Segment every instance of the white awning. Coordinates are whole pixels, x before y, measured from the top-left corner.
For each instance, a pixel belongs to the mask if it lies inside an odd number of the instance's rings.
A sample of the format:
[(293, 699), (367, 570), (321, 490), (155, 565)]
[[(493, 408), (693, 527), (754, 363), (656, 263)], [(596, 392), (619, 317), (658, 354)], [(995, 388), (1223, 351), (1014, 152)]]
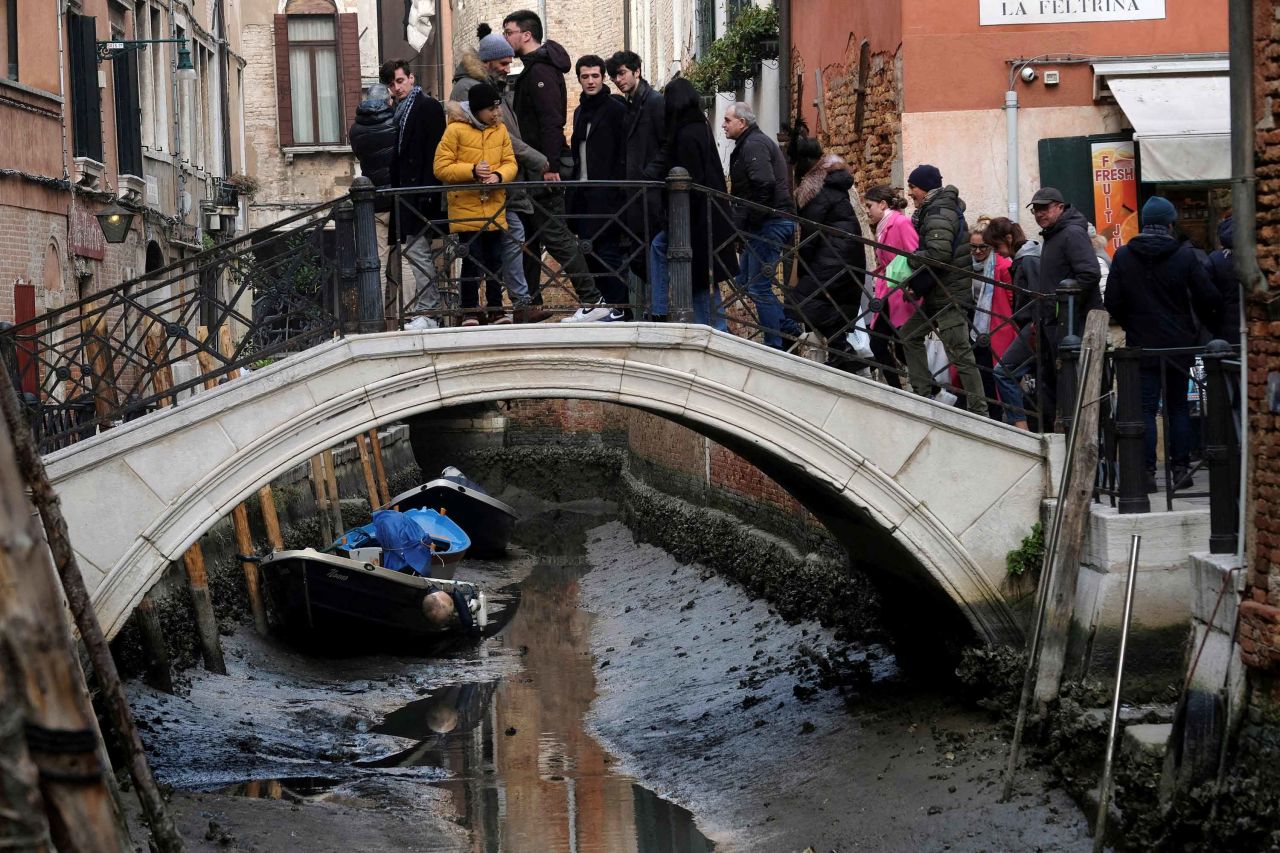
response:
[(1224, 74), (1188, 74), (1182, 75), (1110, 73), (1106, 75), (1106, 84), (1134, 128), (1140, 152), (1140, 178), (1143, 182), (1162, 183), (1201, 181), (1228, 181), (1231, 176), (1230, 120), (1229, 115), (1229, 78)]

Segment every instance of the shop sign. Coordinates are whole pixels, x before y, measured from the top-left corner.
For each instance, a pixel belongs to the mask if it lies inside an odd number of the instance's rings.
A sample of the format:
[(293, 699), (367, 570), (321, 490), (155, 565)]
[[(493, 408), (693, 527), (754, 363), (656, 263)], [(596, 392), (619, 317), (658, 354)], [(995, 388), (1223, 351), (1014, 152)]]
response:
[(1102, 22), (1165, 19), (1165, 0), (980, 0), (980, 24), (984, 26), (1027, 24), (1069, 24), (1085, 22)]
[(105, 238), (100, 225), (92, 213), (82, 208), (76, 208), (72, 213), (71, 219), (70, 238), (73, 253), (78, 256), (98, 260), (103, 260), (105, 256), (106, 246)]
[(1114, 256), (1116, 250), (1138, 233), (1137, 179), (1133, 140), (1092, 142), (1091, 153), (1096, 227), (1099, 234), (1106, 239), (1108, 256)]

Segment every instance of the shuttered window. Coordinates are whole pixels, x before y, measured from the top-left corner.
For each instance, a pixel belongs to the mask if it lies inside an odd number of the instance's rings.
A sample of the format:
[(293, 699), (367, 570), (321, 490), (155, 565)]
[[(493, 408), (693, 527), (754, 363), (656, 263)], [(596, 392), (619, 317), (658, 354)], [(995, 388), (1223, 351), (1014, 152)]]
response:
[(277, 101), (281, 146), (341, 145), (346, 137), (346, 128), (353, 120), (360, 93), (358, 34), (355, 14), (333, 15), (276, 15), (275, 22)]
[(113, 86), (115, 102), (117, 157), (118, 157), (118, 174), (144, 177), (141, 137), (141, 113), (139, 73), (139, 57), (134, 51), (118, 54), (113, 60)]
[(98, 162), (104, 161), (101, 125), (101, 106), (97, 70), (96, 41), (96, 18), (68, 13), (68, 32), (72, 104), (73, 153), (78, 157), (86, 157)]

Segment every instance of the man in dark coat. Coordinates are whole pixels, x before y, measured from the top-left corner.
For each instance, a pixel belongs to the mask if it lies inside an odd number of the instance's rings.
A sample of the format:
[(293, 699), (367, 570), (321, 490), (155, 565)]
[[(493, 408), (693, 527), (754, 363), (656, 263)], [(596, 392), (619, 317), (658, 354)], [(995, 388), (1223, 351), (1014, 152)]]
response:
[[(626, 128), (627, 112), (623, 103), (613, 97), (604, 81), (606, 60), (594, 55), (579, 57), (575, 68), (582, 91), (573, 119), (570, 147), (573, 159), (573, 180), (578, 181), (616, 181), (625, 179)], [(605, 300), (613, 306), (607, 321), (625, 320), (626, 309), (619, 307), (629, 302), (629, 293), (619, 273), (625, 266), (619, 228), (612, 218), (625, 202), (625, 195), (619, 187), (593, 187), (570, 190), (567, 205), (576, 234), (592, 246), (585, 259)]]
[[(1222, 307), (1222, 299), (1190, 243), (1172, 235), (1177, 215), (1175, 207), (1164, 197), (1152, 196), (1141, 210), (1142, 232), (1117, 251), (1111, 265), (1105, 299), (1106, 309), (1125, 331), (1127, 346), (1148, 349), (1195, 347), (1199, 341), (1200, 329), (1197, 318), (1211, 329), (1216, 327)], [(1193, 355), (1145, 356), (1141, 362), (1142, 406), (1145, 424), (1147, 491), (1155, 491), (1156, 444), (1156, 417), (1163, 393), (1169, 423), (1170, 473), (1175, 489), (1190, 486), (1188, 474), (1191, 443), (1191, 426), (1187, 390)]]
[[(952, 365), (956, 366), (964, 392), (966, 407), (970, 412), (986, 416), (988, 411), (982, 380), (971, 345), (966, 310), (972, 301), (967, 225), (964, 218), (965, 206), (954, 185), (944, 186), (939, 168), (923, 163), (912, 171), (908, 179), (908, 194), (915, 206), (913, 222), (920, 239), (918, 252), (908, 258), (909, 267), (919, 271), (910, 281), (927, 280), (931, 287), (912, 286), (924, 296), (918, 309), (899, 330), (907, 363), (909, 381), (915, 394), (931, 397), (934, 393), (934, 377), (929, 367), (925, 339), (931, 330), (936, 332)], [(930, 267), (929, 261), (946, 267)]]
[[(396, 156), (391, 172), (391, 184), (395, 187), (420, 187), (441, 185), (434, 175), (434, 157), (446, 124), (444, 109), (437, 100), (427, 95), (417, 85), (406, 60), (388, 60), (380, 69), (380, 80), (389, 87), (396, 104), (394, 118), (397, 130)], [(440, 242), (448, 231), (440, 222), (443, 218), (442, 193), (400, 195), (394, 206), (389, 238), (393, 244), (402, 242), (404, 256), (410, 263), (414, 277), (414, 295), (409, 301), (411, 311), (417, 314), (408, 327), (421, 329), (434, 327), (439, 321), (423, 313), (443, 308), (437, 281), (436, 257), (441, 250)]]
[[(549, 182), (559, 181), (565, 150), (564, 130), (567, 110), (567, 96), (564, 75), (571, 67), (568, 52), (558, 43), (551, 40), (543, 41), (543, 26), (537, 12), (520, 10), (505, 16), (502, 33), (524, 65), (513, 87), (513, 108), (522, 139), (547, 158), (548, 164), (542, 179)], [(582, 306), (571, 318), (576, 322), (604, 320), (610, 311), (592, 280), (576, 239), (565, 222), (565, 200), (562, 193), (552, 188), (539, 188), (530, 192), (536, 211), (526, 230), (527, 249), (525, 269), (527, 282), (535, 305), (541, 305), (542, 254), (544, 250), (557, 260), (569, 278)]]
[(392, 181), (391, 175), (397, 152), (397, 128), (394, 118), (394, 102), (386, 85), (380, 83), (369, 86), (368, 95), (357, 107), (355, 121), (349, 131), (349, 143), (360, 165), (361, 173), (370, 179), (376, 187), (390, 186)]
[(1087, 312), (1102, 307), (1100, 287), (1101, 271), (1096, 251), (1089, 233), (1089, 222), (1082, 212), (1066, 202), (1060, 191), (1052, 187), (1041, 187), (1028, 204), (1041, 231), (1042, 243), (1038, 289), (1040, 296), (1033, 311), (1043, 335), (1037, 346), (1041, 363), (1038, 391), (1042, 407), (1041, 430), (1051, 431), (1057, 402), (1055, 366), (1059, 342), (1068, 334), (1068, 317), (1059, 312), (1058, 291), (1063, 281), (1073, 279), (1083, 292), (1076, 302), (1074, 329), (1076, 335), (1082, 335)]
[[(607, 61), (607, 72), (617, 87), (627, 107), (625, 180), (663, 181), (663, 145), (665, 138), (664, 118), (665, 108), (663, 95), (655, 90), (641, 75), (641, 59), (635, 52), (625, 50), (616, 52)], [(626, 223), (638, 242), (644, 242), (663, 229), (661, 190), (655, 190), (636, 198), (626, 210)], [(647, 252), (635, 252), (635, 272), (642, 277), (645, 273)]]
[(801, 330), (794, 320), (784, 315), (782, 306), (774, 292), (774, 271), (783, 247), (790, 245), (795, 232), (795, 222), (786, 215), (794, 212), (786, 161), (777, 143), (759, 128), (754, 110), (744, 102), (737, 102), (726, 110), (722, 125), (727, 137), (736, 141), (730, 157), (730, 190), (733, 197), (752, 204), (735, 204), (733, 208), (734, 225), (743, 235), (745, 245), (741, 255), (738, 285), (748, 293), (755, 306), (765, 345), (776, 348), (785, 348), (779, 332), (797, 336)]
[(1210, 276), (1222, 299), (1222, 310), (1217, 328), (1212, 330), (1215, 337), (1221, 339), (1234, 346), (1241, 343), (1240, 314), (1241, 292), (1240, 282), (1235, 272), (1232, 255), (1233, 247), (1233, 218), (1229, 215), (1219, 223), (1218, 236), (1220, 247), (1208, 255), (1208, 264)]

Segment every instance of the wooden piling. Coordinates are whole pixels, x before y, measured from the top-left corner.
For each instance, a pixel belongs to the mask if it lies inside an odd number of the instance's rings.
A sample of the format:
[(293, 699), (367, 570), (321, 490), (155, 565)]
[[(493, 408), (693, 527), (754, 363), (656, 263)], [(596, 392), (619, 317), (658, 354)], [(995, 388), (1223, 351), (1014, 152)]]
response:
[[(266, 636), (268, 629), (265, 608), (262, 600), (257, 563), (245, 559), (241, 564), (256, 629), (260, 635)], [(239, 554), (247, 556), (253, 554), (253, 543), (246, 506), (240, 503), (232, 512), (233, 525), (237, 551)]]
[[(164, 347), (163, 330), (158, 326), (153, 326), (148, 332), (144, 340), (144, 347), (149, 361), (154, 365), (152, 377), (153, 393), (160, 395), (170, 390), (173, 384), (172, 371), (167, 353)], [(171, 396), (162, 396), (157, 403), (157, 408), (165, 408), (172, 404), (173, 400)]]
[(363, 434), (357, 434), (355, 438), (364, 476), (371, 511), (381, 506), (380, 493), (373, 471), (371, 456), (367, 443), (367, 436)]
[(331, 518), (337, 535), (341, 535), (346, 530), (342, 518), (341, 506), (332, 449), (326, 449), (322, 454), (328, 491)]
[(227, 674), (219, 637), (218, 627), (209, 592), (204, 559), (200, 545), (197, 541), (182, 555), (188, 578), (188, 584), (195, 612), (197, 633), (205, 669), (218, 674)]
[(196, 352), (198, 365), (202, 374), (204, 374), (203, 386), (206, 391), (217, 387), (218, 382), (216, 378), (210, 375), (216, 371), (218, 364), (217, 360), (203, 347), (208, 344), (209, 332), (206, 326), (202, 325), (197, 327), (197, 342), (202, 345)]
[[(49, 637), (40, 652), (53, 654), (52, 666), (44, 669), (36, 655), (25, 659), (42, 678), (40, 701), (46, 705), (58, 697), (44, 688), (63, 682), (76, 683), (82, 707), (88, 709), (83, 678), (63, 615), (69, 608), (87, 652), (119, 743), (123, 748), (137, 794), (151, 832), (151, 841), (160, 853), (181, 853), (185, 848), (152, 776), (115, 664), (80, 571), (57, 496), (49, 481), (30, 426), (17, 402), (18, 398), (7, 370), (0, 372), (0, 409), (6, 429), (0, 432), (0, 524), (14, 515), (3, 508), (21, 505), (26, 516), (26, 500), (14, 500), (7, 473), (18, 469), (41, 519), (44, 545), (37, 533), (25, 532), (17, 541), (5, 530), (0, 543), (21, 542), (21, 548), (35, 548), (35, 554), (22, 554), (24, 592), (39, 592), (45, 599), (25, 608), (19, 595), (0, 595), (0, 626), (6, 626), (5, 608), (42, 614), (37, 631), (58, 631), (59, 638)], [(43, 574), (37, 570), (51, 556), (61, 584), (61, 593), (41, 587)], [(0, 589), (14, 589), (14, 576), (5, 576), (4, 544), (0, 544)], [(55, 831), (54, 842), (62, 849), (97, 849), (89, 845), (79, 848), (68, 838), (64, 844)], [(85, 728), (97, 730), (92, 713), (87, 711)], [(95, 788), (77, 786), (80, 796), (95, 795)], [(6, 449), (11, 443), (16, 456), (17, 469)], [(68, 672), (64, 669), (68, 661), (77, 664)], [(96, 838), (108, 838), (107, 832), (98, 832)], [(92, 830), (95, 826), (87, 821), (80, 824)], [(17, 668), (5, 664), (8, 671), (17, 672)], [(9, 632), (0, 627), (0, 638)]]
[(1081, 554), (1097, 470), (1099, 451), (1097, 438), (1100, 413), (1099, 401), (1109, 315), (1104, 310), (1093, 310), (1088, 313), (1082, 344), (1091, 354), (1077, 391), (1082, 401), (1076, 435), (1076, 446), (1066, 448), (1075, 458), (1065, 493), (1057, 497), (1064, 503), (1055, 564), (1041, 581), (1051, 583), (1042, 635), (1034, 697), (1041, 710), (1058, 696), (1066, 661), (1066, 655), (1074, 609)]
[[(231, 331), (228, 323), (225, 323), (219, 327), (218, 342), (218, 351), (229, 360), (233, 360), (234, 352), (231, 339)], [(240, 377), (241, 371), (238, 367), (227, 372), (228, 379), (236, 379)]]
[(317, 516), (322, 538), (327, 543), (332, 542), (340, 531), (335, 532), (332, 528), (327, 491), (327, 484), (324, 472), (322, 455), (318, 455), (311, 458), (310, 462), (311, 478), (317, 511)]
[(0, 828), (0, 848), (47, 853), (52, 850), (49, 828), (40, 791), (38, 770), (27, 748), (23, 699), (16, 685), (7, 680), (7, 668), (0, 665), (0, 769)]
[(284, 548), (283, 539), (273, 493), (271, 486), (269, 484), (262, 487), (258, 493), (260, 501), (262, 514), (269, 544), (272, 549), (280, 550)]
[(380, 506), (386, 506), (390, 505), (391, 496), (389, 490), (389, 485), (384, 465), (383, 453), (378, 428), (374, 427), (369, 432), (378, 481), (381, 495)]
[(95, 408), (95, 415), (101, 420), (99, 426), (102, 431), (112, 427), (111, 415), (119, 409), (115, 383), (114, 361), (106, 328), (105, 318), (101, 313), (81, 318), (81, 328), (84, 341), (85, 361), (91, 373), (90, 380)]
[(163, 629), (150, 594), (145, 594), (135, 609), (146, 655), (147, 682), (154, 688), (170, 694), (174, 693), (171, 664)]

